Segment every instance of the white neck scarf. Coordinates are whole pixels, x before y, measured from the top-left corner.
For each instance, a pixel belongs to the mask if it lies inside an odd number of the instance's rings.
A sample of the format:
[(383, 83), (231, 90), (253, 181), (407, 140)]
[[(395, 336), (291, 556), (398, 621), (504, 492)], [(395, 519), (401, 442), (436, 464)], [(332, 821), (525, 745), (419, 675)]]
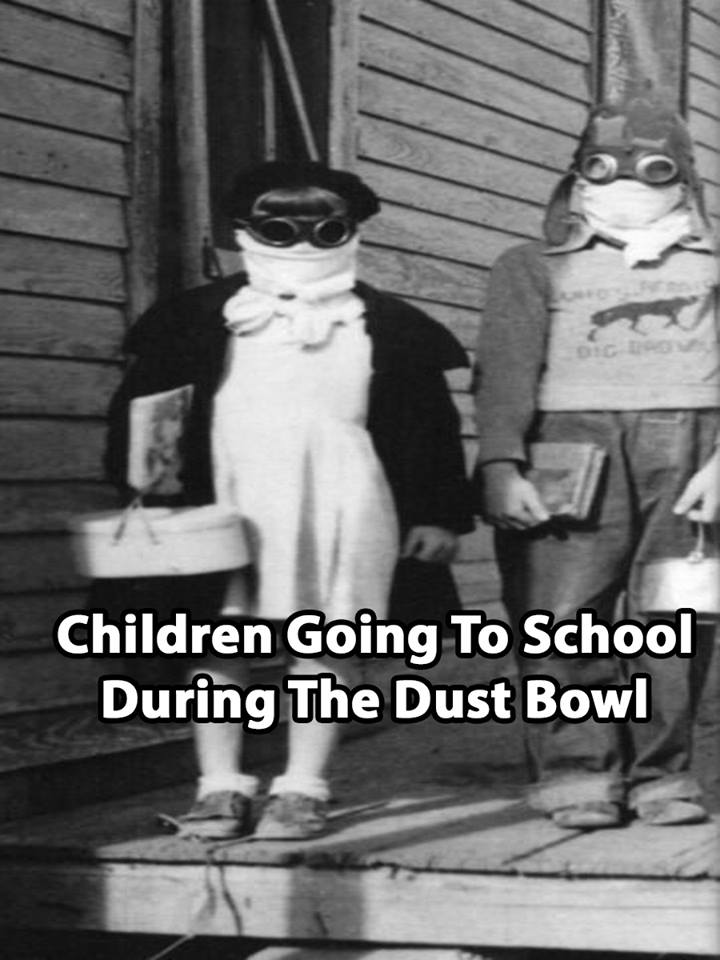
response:
[(632, 268), (638, 263), (658, 260), (666, 250), (679, 241), (692, 236), (692, 214), (686, 202), (685, 186), (680, 183), (663, 186), (651, 186), (631, 179), (619, 179), (607, 184), (594, 184), (579, 178), (576, 187), (580, 209), (592, 229), (596, 232), (622, 243), (625, 262)]
[(238, 231), (236, 236), (241, 248), (250, 283), (227, 301), (223, 309), (227, 328), (239, 337), (263, 328), (276, 318), (282, 318), (286, 323), (289, 338), (305, 346), (314, 346), (323, 343), (330, 337), (333, 326), (358, 321), (364, 314), (364, 302), (352, 292), (355, 284), (358, 241), (357, 236), (341, 246), (332, 248), (318, 248), (304, 242), (287, 248), (274, 247), (255, 240), (244, 231)]

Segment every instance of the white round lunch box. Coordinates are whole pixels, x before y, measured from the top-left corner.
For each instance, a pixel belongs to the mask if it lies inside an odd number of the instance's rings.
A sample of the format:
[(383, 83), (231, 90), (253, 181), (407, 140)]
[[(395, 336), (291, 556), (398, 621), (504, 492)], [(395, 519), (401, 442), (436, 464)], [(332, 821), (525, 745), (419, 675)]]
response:
[(146, 507), (134, 505), (125, 510), (89, 513), (72, 518), (69, 523), (77, 567), (80, 573), (91, 578), (113, 578), (199, 574), (240, 568), (250, 563), (249, 548), (242, 518), (236, 513), (219, 505), (174, 508)]

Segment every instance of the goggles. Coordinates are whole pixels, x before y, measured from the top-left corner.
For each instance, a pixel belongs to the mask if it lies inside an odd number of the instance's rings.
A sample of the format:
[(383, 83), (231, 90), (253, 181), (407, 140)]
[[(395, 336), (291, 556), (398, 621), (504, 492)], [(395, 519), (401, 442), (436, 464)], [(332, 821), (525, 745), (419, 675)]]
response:
[(674, 159), (664, 154), (646, 154), (639, 156), (618, 156), (612, 153), (597, 151), (584, 155), (579, 162), (579, 172), (587, 180), (596, 184), (607, 184), (620, 177), (631, 177), (649, 185), (662, 185), (669, 184), (677, 178), (679, 173), (678, 165)]
[(244, 229), (257, 241), (274, 247), (289, 247), (301, 242), (306, 241), (318, 248), (331, 248), (341, 246), (353, 237), (357, 228), (353, 219), (336, 216), (308, 219), (285, 216), (255, 216), (245, 220), (235, 220), (236, 225)]

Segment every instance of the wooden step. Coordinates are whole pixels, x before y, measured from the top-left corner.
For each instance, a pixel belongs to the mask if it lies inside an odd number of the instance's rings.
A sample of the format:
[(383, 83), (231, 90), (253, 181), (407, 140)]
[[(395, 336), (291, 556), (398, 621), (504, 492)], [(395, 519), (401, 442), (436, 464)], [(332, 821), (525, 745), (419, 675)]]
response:
[[(99, 723), (94, 706), (76, 706), (21, 714), (0, 718), (0, 822), (68, 808), (83, 804), (124, 797), (140, 792), (195, 779), (196, 769), (190, 726), (178, 723), (147, 724), (141, 721), (113, 724)], [(281, 751), (283, 734), (273, 733), (247, 737), (248, 763), (254, 766), (267, 762)]]

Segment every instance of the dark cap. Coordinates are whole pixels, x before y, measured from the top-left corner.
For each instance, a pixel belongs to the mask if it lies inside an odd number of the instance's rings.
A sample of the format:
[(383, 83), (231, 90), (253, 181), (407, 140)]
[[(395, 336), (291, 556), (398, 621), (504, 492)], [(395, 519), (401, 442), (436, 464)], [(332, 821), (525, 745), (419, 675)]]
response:
[(272, 190), (316, 187), (335, 193), (347, 202), (349, 216), (360, 223), (378, 212), (380, 205), (377, 195), (355, 174), (345, 171), (333, 169), (320, 162), (294, 162), (272, 161), (261, 164), (238, 177), (227, 203), (227, 213), (231, 218), (244, 219), (251, 214), (253, 206), (257, 199)]

